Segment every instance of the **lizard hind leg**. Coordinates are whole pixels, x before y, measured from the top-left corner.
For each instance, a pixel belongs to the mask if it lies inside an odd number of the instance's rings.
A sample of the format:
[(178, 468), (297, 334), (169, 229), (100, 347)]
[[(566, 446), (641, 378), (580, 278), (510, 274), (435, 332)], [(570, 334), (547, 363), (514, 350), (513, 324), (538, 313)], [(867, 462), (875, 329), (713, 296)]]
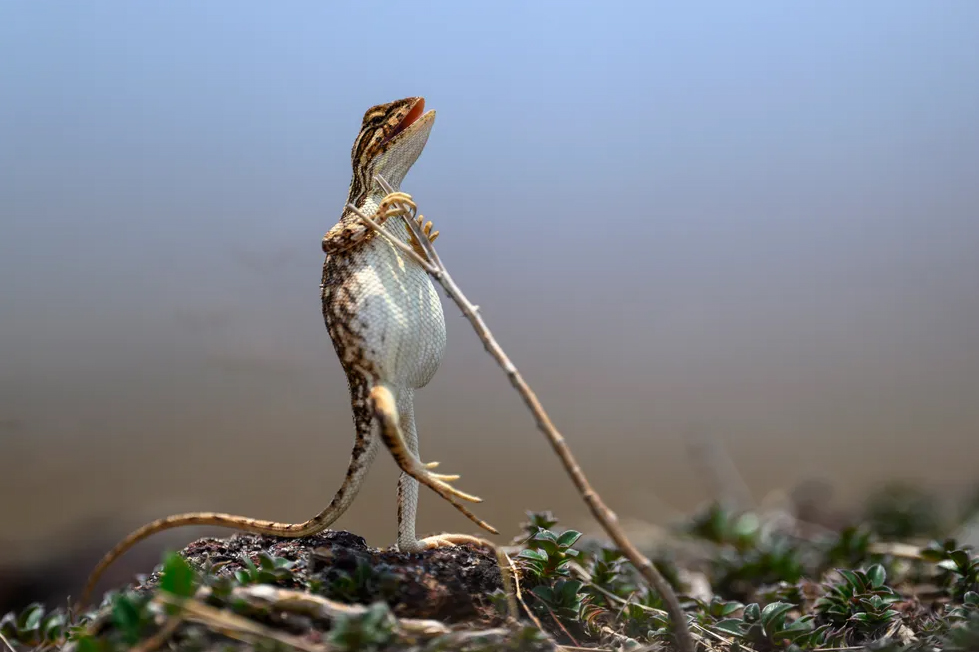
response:
[[(417, 447), (417, 441), (412, 441), (410, 448), (402, 430), (396, 400), (391, 390), (383, 385), (377, 385), (371, 389), (370, 396), (378, 422), (381, 439), (391, 452), (400, 469), (409, 477), (429, 487), (480, 527), (494, 534), (499, 533), (496, 529), (476, 516), (458, 501), (481, 502), (480, 498), (461, 491), (450, 485), (459, 476), (433, 473), (431, 469), (438, 463), (423, 464), (412, 449)], [(410, 492), (402, 497), (403, 504), (399, 505), (399, 541), (399, 549), (405, 546), (418, 550), (432, 545), (415, 540), (413, 528), (417, 501), (417, 490), (412, 497)], [(443, 535), (443, 545), (454, 543), (449, 539), (457, 535)], [(402, 492), (408, 487), (402, 482), (398, 487)], [(410, 532), (406, 531), (405, 524), (410, 521)]]

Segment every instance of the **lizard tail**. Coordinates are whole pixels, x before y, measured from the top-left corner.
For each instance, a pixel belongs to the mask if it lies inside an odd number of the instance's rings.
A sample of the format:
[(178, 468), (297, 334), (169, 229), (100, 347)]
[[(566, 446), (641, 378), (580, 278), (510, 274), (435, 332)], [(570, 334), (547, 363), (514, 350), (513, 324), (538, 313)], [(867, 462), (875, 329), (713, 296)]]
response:
[(292, 538), (297, 538), (321, 532), (342, 516), (356, 496), (376, 455), (379, 441), (371, 435), (373, 415), (367, 401), (370, 389), (367, 383), (351, 382), (350, 386), (356, 437), (345, 479), (326, 508), (308, 520), (300, 523), (286, 523), (216, 512), (193, 512), (173, 515), (157, 519), (133, 531), (102, 557), (90, 575), (74, 609), (78, 614), (88, 604), (93, 590), (106, 569), (133, 546), (156, 533), (179, 527), (198, 525), (226, 527), (245, 532)]

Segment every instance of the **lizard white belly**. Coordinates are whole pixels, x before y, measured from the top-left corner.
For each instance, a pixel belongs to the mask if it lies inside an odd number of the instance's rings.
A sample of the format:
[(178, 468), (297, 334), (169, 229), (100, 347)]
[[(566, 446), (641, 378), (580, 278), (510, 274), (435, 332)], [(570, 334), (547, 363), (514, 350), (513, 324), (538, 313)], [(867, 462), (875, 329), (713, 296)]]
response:
[[(444, 316), (440, 299), (428, 274), (417, 264), (382, 238), (377, 237), (368, 242), (352, 279), (360, 291), (355, 294), (358, 305), (354, 312), (360, 318), (358, 333), (361, 337), (365, 355), (371, 360), (382, 379), (397, 386), (418, 388), (427, 384), (438, 369), (445, 349), (446, 337)], [(385, 225), (387, 230), (407, 241), (407, 228), (400, 220), (392, 219)]]

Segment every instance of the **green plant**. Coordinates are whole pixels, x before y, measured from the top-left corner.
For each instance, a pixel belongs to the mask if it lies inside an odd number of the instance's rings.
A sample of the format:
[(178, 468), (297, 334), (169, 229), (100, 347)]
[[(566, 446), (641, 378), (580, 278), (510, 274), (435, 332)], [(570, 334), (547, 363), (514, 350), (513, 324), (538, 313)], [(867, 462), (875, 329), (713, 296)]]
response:
[(178, 597), (189, 597), (193, 596), (199, 580), (194, 570), (183, 556), (177, 553), (170, 553), (165, 556), (162, 572), (158, 584), (160, 590), (170, 593)]
[(621, 609), (622, 632), (629, 638), (650, 640), (668, 635), (670, 623), (663, 608), (662, 599), (651, 591), (644, 591), (637, 599), (633, 598)]
[(747, 550), (756, 544), (761, 532), (761, 523), (757, 515), (752, 512), (739, 513), (727, 508), (719, 502), (711, 502), (704, 511), (694, 516), (685, 530), (689, 534), (716, 544), (733, 546), (737, 550)]
[[(816, 600), (814, 607), (818, 620), (825, 627), (816, 629), (827, 635), (826, 641), (861, 642), (871, 640), (901, 614), (890, 606), (904, 599), (886, 583), (886, 572), (882, 565), (876, 564), (864, 570), (836, 569), (841, 579), (828, 585), (825, 595)], [(847, 630), (858, 636), (853, 637), (841, 636)], [(854, 641), (848, 638), (860, 639)]]
[(921, 550), (921, 556), (926, 560), (934, 562), (940, 568), (939, 581), (947, 590), (953, 598), (960, 598), (970, 592), (979, 591), (979, 557), (974, 557), (970, 547), (958, 547), (955, 539), (947, 539), (942, 542), (934, 541)]
[(850, 568), (857, 567), (868, 562), (879, 562), (882, 555), (874, 555), (870, 549), (872, 544), (878, 540), (878, 536), (865, 524), (847, 526), (827, 539), (825, 546), (824, 558), (819, 568), (845, 567)]
[(557, 524), (558, 520), (554, 514), (550, 511), (535, 512), (531, 511), (526, 511), (527, 521), (521, 523), (520, 528), (524, 535), (518, 539), (521, 541), (525, 541), (541, 530), (549, 530)]
[(865, 520), (870, 529), (886, 539), (908, 540), (917, 537), (932, 537), (937, 535), (942, 528), (939, 506), (934, 496), (917, 487), (898, 482), (890, 484), (882, 488), (870, 497), (865, 506)]
[(795, 643), (808, 643), (813, 630), (813, 616), (803, 616), (792, 620), (789, 616), (792, 611), (797, 609), (796, 605), (783, 602), (772, 602), (761, 609), (757, 603), (752, 603), (744, 608), (742, 640), (753, 647), (767, 646), (782, 647)]
[(581, 590), (583, 584), (580, 580), (568, 579), (559, 579), (552, 585), (543, 584), (533, 587), (531, 592), (549, 612), (562, 619), (572, 621), (578, 619), (585, 604), (587, 596)]
[(548, 530), (541, 529), (536, 532), (527, 543), (527, 547), (516, 556), (523, 561), (523, 566), (535, 579), (540, 580), (569, 576), (570, 572), (567, 567), (575, 557), (579, 556), (579, 551), (572, 549), (573, 544), (580, 538), (581, 533), (573, 530), (566, 531), (559, 536)]
[(274, 557), (263, 552), (258, 555), (259, 564), (257, 565), (245, 556), (243, 563), (246, 568), (235, 571), (235, 577), (240, 585), (261, 584), (285, 584), (293, 579), (293, 569), (295, 562), (279, 557)]
[(946, 652), (974, 652), (979, 649), (979, 615), (973, 614), (964, 622), (959, 623), (951, 628), (944, 640), (942, 649)]
[(743, 552), (723, 550), (713, 560), (711, 573), (716, 590), (723, 596), (738, 599), (749, 599), (755, 586), (782, 582), (795, 583), (803, 577), (804, 567), (796, 547), (787, 539), (780, 537), (762, 542), (757, 548)]
[(31, 603), (18, 614), (11, 612), (0, 618), (0, 631), (5, 637), (33, 647), (38, 647), (56, 642), (64, 636), (66, 628), (67, 620), (64, 613), (54, 612), (48, 613), (43, 605), (39, 603)]
[(593, 598), (595, 604), (604, 605), (609, 608), (613, 608), (616, 604), (606, 594), (606, 592), (617, 596), (630, 595), (637, 589), (637, 585), (632, 576), (627, 571), (628, 566), (622, 553), (616, 549), (603, 547), (592, 557), (588, 570), (591, 579), (589, 585), (583, 589)]
[(979, 593), (970, 591), (963, 596), (963, 601), (961, 605), (954, 605), (949, 607), (948, 611), (948, 615), (951, 620), (967, 620), (974, 617), (979, 617)]
[(395, 620), (387, 604), (383, 602), (372, 603), (364, 614), (353, 616), (340, 616), (334, 622), (328, 637), (328, 641), (342, 650), (354, 651), (379, 649), (384, 646), (393, 639), (395, 631)]
[(767, 531), (759, 517), (752, 512), (736, 513), (717, 503), (712, 503), (706, 510), (694, 518), (691, 525), (685, 529), (687, 533), (716, 544), (719, 548), (710, 563), (709, 576), (716, 591), (726, 598), (747, 601), (753, 597), (754, 587), (781, 582), (794, 583), (803, 577), (805, 570), (800, 548), (794, 540), (783, 534)]
[(394, 576), (382, 567), (375, 568), (367, 559), (360, 559), (352, 571), (338, 569), (332, 572), (329, 581), (324, 585), (318, 583), (321, 588), (321, 594), (331, 598), (350, 603), (364, 603), (393, 592)]
[(726, 601), (715, 595), (708, 603), (698, 600), (694, 601), (696, 609), (693, 615), (695, 622), (706, 628), (712, 627), (720, 630), (728, 635), (741, 636), (743, 632), (741, 626), (743, 619), (735, 615), (744, 608), (744, 604), (737, 601)]

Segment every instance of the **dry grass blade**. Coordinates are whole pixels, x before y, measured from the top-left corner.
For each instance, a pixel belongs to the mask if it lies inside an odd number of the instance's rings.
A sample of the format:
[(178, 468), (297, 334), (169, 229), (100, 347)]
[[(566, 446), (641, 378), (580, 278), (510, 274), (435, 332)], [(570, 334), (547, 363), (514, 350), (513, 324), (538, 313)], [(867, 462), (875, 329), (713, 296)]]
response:
[(517, 572), (512, 560), (502, 549), (494, 546), (494, 550), (501, 573), (501, 578), (507, 597), (508, 618), (515, 623), (519, 618), (519, 611), (516, 599), (516, 592), (514, 584), (517, 580)]
[[(234, 588), (231, 593), (232, 599), (239, 599), (250, 605), (257, 607), (273, 607), (277, 610), (294, 613), (322, 620), (333, 620), (339, 617), (350, 617), (363, 616), (369, 612), (368, 607), (357, 604), (348, 604), (328, 599), (314, 594), (288, 589), (279, 588), (271, 585), (253, 585)], [(400, 618), (395, 620), (400, 630), (418, 636), (431, 637), (446, 635), (451, 631), (447, 626), (438, 621), (427, 619)]]
[(160, 593), (153, 600), (181, 608), (180, 615), (184, 620), (201, 623), (230, 638), (254, 645), (257, 640), (263, 639), (273, 641), (282, 645), (307, 652), (329, 652), (335, 648), (325, 645), (314, 645), (294, 636), (289, 636), (240, 616), (204, 604), (195, 599), (177, 598), (166, 593)]
[[(695, 652), (695, 644), (687, 624), (685, 615), (672, 588), (651, 562), (634, 546), (618, 523), (617, 517), (605, 504), (590, 484), (563, 438), (552, 422), (533, 391), (496, 341), (473, 303), (468, 300), (452, 279), (433, 246), (412, 218), (413, 207), (404, 205), (405, 212), (401, 215), (405, 223), (418, 240), (428, 260), (420, 262), (421, 256), (413, 256), (442, 286), (446, 293), (457, 305), (470, 322), (486, 349), (502, 368), (534, 417), (539, 430), (545, 435), (593, 516), (651, 587), (658, 592), (666, 604), (681, 652)], [(363, 221), (391, 241), (409, 247), (389, 235), (366, 215), (354, 208)], [(381, 177), (377, 175), (376, 179), (386, 193), (391, 194), (395, 190)]]

